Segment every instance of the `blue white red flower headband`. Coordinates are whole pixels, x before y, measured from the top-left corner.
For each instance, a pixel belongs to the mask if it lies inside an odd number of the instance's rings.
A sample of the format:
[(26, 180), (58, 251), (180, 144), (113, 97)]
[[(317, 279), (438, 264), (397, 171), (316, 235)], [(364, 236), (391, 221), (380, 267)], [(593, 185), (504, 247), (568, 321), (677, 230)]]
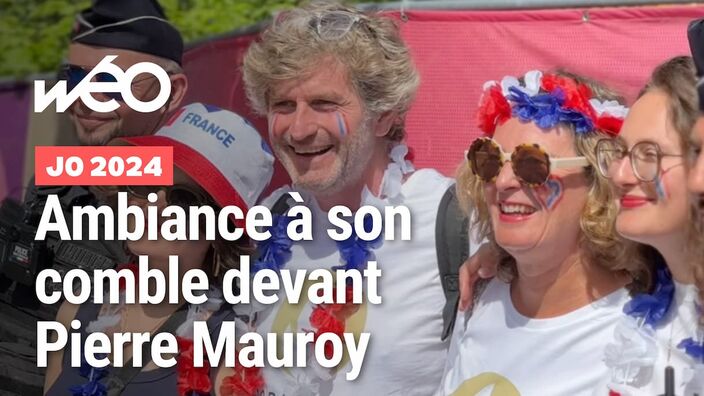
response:
[(523, 85), (515, 76), (505, 76), (500, 83), (492, 80), (484, 84), (484, 92), (480, 101), (478, 116), (479, 128), (487, 135), (492, 136), (496, 126), (515, 116), (525, 122), (532, 121), (542, 129), (549, 129), (560, 123), (570, 123), (574, 128), (576, 133), (581, 134), (596, 130), (600, 130), (614, 136), (619, 133), (628, 109), (616, 101), (601, 101), (592, 97), (592, 93), (588, 86), (568, 77), (552, 74), (543, 75), (540, 71), (534, 70), (525, 74)]

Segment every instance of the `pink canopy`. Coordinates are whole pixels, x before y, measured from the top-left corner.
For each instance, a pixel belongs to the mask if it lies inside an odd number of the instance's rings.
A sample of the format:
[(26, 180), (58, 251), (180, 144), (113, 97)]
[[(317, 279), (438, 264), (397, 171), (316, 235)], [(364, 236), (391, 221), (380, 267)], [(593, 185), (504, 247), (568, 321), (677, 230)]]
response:
[[(479, 134), (475, 115), (482, 85), (486, 80), (499, 80), (505, 75), (521, 76), (529, 70), (563, 68), (598, 79), (610, 85), (629, 99), (633, 100), (655, 66), (671, 56), (689, 54), (686, 33), (688, 22), (704, 16), (704, 5), (553, 10), (501, 11), (409, 11), (407, 22), (399, 22), (422, 76), (422, 84), (417, 99), (407, 120), (409, 134), (408, 143), (414, 150), (416, 167), (433, 167), (449, 175), (453, 174), (471, 140)], [(212, 103), (248, 115), (261, 131), (266, 131), (266, 123), (251, 114), (242, 89), (241, 66), (244, 53), (256, 34), (249, 34), (209, 41), (190, 50), (185, 57), (185, 66), (192, 82), (186, 103), (194, 100)], [(286, 180), (285, 172), (278, 168), (274, 184), (280, 184)], [(394, 18), (399, 19), (399, 13), (390, 13)]]

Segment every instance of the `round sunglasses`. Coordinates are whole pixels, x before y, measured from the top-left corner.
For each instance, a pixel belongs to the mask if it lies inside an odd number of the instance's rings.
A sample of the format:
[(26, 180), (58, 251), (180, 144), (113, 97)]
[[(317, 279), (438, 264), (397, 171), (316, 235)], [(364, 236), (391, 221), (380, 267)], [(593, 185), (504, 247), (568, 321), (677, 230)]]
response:
[(587, 167), (589, 163), (585, 156), (574, 157), (552, 158), (539, 144), (522, 144), (516, 147), (512, 153), (506, 153), (494, 139), (482, 137), (474, 140), (466, 154), (468, 161), (474, 174), (484, 182), (491, 183), (495, 181), (507, 160), (511, 162), (513, 172), (522, 184), (533, 187), (542, 185), (547, 182), (550, 174), (555, 169), (564, 168)]

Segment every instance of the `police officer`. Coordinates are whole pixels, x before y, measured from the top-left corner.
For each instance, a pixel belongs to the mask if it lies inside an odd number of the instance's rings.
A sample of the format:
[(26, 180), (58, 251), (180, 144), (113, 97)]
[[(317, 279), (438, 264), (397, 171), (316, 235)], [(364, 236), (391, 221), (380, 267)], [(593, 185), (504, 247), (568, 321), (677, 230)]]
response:
[[(79, 99), (68, 110), (79, 140), (84, 145), (104, 145), (113, 137), (147, 135), (152, 134), (165, 122), (172, 111), (179, 108), (188, 86), (187, 79), (181, 67), (183, 48), (183, 40), (177, 29), (167, 20), (162, 8), (156, 0), (94, 0), (92, 6), (77, 15), (71, 37), (67, 62), (61, 69), (60, 78), (66, 80), (69, 89), (82, 80), (89, 71), (108, 55), (118, 55), (112, 63), (125, 71), (135, 64), (142, 62), (156, 63), (168, 73), (171, 81), (171, 95), (163, 107), (151, 113), (142, 113), (132, 109), (123, 102), (119, 94), (107, 93), (92, 93), (95, 99), (101, 101), (116, 99), (120, 107), (109, 113), (94, 112)], [(76, 205), (98, 205), (97, 198), (84, 186), (55, 187), (43, 186), (35, 187), (33, 181), (25, 197), (25, 204), (34, 211), (41, 211), (48, 194), (58, 194), (68, 223), (71, 224), (71, 208)], [(121, 241), (71, 241), (75, 248), (82, 248), (106, 257), (118, 263), (125, 260)], [(141, 74), (132, 80), (132, 93), (139, 100), (149, 102), (157, 96), (161, 88), (156, 77), (149, 74)], [(94, 78), (99, 81), (113, 79), (110, 75), (102, 74)]]
[[(95, 113), (78, 99), (68, 110), (79, 140), (84, 145), (103, 145), (116, 136), (152, 135), (166, 122), (170, 113), (179, 108), (188, 86), (187, 79), (181, 67), (183, 44), (181, 35), (166, 18), (163, 10), (156, 0), (94, 0), (91, 7), (77, 15), (72, 30), (67, 62), (61, 69), (60, 78), (66, 79), (69, 89), (80, 81), (107, 55), (118, 55), (112, 63), (125, 71), (133, 65), (142, 62), (151, 62), (160, 66), (169, 74), (171, 85), (170, 97), (163, 107), (151, 113), (141, 113), (129, 108), (119, 97), (111, 93), (94, 93), (93, 97), (100, 102), (115, 98), (121, 106), (111, 113)], [(41, 372), (30, 373), (27, 368), (33, 366), (30, 356), (37, 355), (30, 350), (23, 352), (22, 345), (33, 345), (35, 329), (31, 322), (38, 319), (51, 319), (55, 314), (55, 307), (39, 306), (33, 287), (0, 275), (0, 334), (12, 334), (11, 339), (4, 339), (9, 348), (0, 353), (0, 360), (11, 370), (0, 376), (0, 394), (4, 390), (29, 394), (40, 393)], [(49, 238), (47, 244), (54, 253), (52, 260), (46, 259), (39, 265), (68, 270), (72, 264), (108, 266), (126, 262), (122, 241), (61, 241), (57, 238)], [(72, 224), (72, 206), (99, 205), (99, 201), (86, 187), (78, 186), (51, 187), (34, 185), (32, 181), (25, 196), (25, 212), (40, 213), (49, 194), (58, 194), (68, 224)], [(131, 86), (133, 95), (141, 101), (148, 102), (155, 98), (161, 88), (157, 79), (149, 74), (135, 76)], [(7, 273), (8, 263), (4, 262), (0, 264), (0, 273)], [(94, 79), (110, 81), (113, 77), (103, 74)], [(15, 309), (17, 305), (34, 308), (30, 311)], [(84, 230), (88, 226), (84, 216)]]

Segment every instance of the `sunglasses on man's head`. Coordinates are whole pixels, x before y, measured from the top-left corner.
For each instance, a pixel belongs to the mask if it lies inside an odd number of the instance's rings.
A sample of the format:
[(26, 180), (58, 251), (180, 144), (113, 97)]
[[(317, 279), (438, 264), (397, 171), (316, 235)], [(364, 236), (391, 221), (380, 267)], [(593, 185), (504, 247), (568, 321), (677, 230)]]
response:
[(360, 21), (360, 16), (341, 11), (334, 12), (328, 12), (317, 16), (315, 20), (316, 30), (320, 37), (326, 40), (335, 40), (339, 39), (348, 33), (354, 25)]
[(176, 205), (185, 208), (192, 206), (202, 206), (207, 205), (214, 206), (215, 204), (211, 198), (206, 193), (189, 186), (176, 184), (172, 186), (125, 186), (123, 190), (138, 198), (146, 200), (150, 193), (157, 193), (161, 191), (165, 191), (167, 204), (172, 205)]
[(336, 10), (319, 13), (314, 15), (309, 22), (310, 26), (315, 30), (320, 38), (327, 41), (339, 40), (352, 30), (355, 25), (362, 25), (372, 36), (376, 37), (374, 30), (370, 27), (366, 16), (343, 10)]
[(472, 170), (482, 181), (490, 183), (495, 181), (505, 163), (510, 161), (515, 175), (522, 184), (533, 187), (542, 185), (547, 181), (551, 172), (556, 169), (562, 168), (585, 167), (589, 165), (586, 157), (551, 158), (543, 148), (537, 144), (522, 144), (516, 147), (512, 153), (506, 153), (496, 141), (490, 138), (478, 138), (471, 145), (466, 155)]

